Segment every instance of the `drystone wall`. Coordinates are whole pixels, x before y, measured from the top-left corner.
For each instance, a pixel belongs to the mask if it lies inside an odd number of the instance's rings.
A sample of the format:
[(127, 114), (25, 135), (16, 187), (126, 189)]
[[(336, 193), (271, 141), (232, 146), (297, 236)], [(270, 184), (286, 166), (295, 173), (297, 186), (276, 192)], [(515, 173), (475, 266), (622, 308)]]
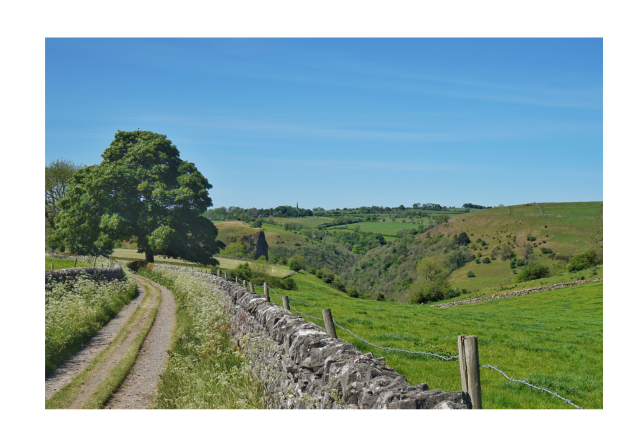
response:
[(166, 267), (178, 271), (191, 273), (212, 283), (213, 289), (221, 291), (232, 316), (232, 327), (239, 346), (243, 348), (252, 361), (253, 369), (266, 383), (269, 408), (288, 409), (468, 409), (462, 391), (444, 392), (438, 389), (430, 390), (427, 384), (410, 385), (404, 376), (386, 364), (384, 357), (376, 358), (370, 353), (364, 354), (353, 345), (329, 337), (325, 330), (284, 309), (266, 301), (264, 297), (251, 292), (239, 284), (211, 275), (178, 267)]
[(45, 271), (45, 284), (55, 281), (61, 281), (74, 280), (80, 275), (89, 277), (93, 279), (110, 281), (116, 279), (121, 279), (124, 273), (119, 263), (115, 263), (114, 268), (103, 268), (81, 267), (55, 270), (51, 271)]
[(589, 280), (581, 280), (568, 283), (561, 283), (545, 286), (538, 287), (511, 292), (499, 295), (494, 295), (486, 297), (452, 302), (435, 305), (431, 305), (432, 308), (445, 308), (488, 301), (508, 298), (536, 293), (546, 291), (586, 284), (587, 283), (602, 281), (604, 277), (600, 277)]

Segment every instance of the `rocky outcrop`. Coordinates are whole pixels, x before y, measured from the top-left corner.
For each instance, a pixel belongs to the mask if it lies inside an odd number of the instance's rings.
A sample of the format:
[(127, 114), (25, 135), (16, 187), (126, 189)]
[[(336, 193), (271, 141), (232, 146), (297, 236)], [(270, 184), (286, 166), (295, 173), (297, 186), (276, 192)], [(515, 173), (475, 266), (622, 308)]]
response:
[(253, 234), (242, 236), (238, 236), (235, 241), (242, 243), (245, 247), (252, 255), (253, 259), (257, 259), (263, 256), (268, 260), (268, 246), (265, 235), (263, 229)]
[(364, 354), (353, 345), (329, 337), (325, 330), (282, 308), (268, 302), (261, 296), (251, 292), (242, 286), (215, 276), (172, 266), (175, 271), (189, 272), (211, 282), (215, 288), (221, 289), (232, 314), (234, 335), (252, 361), (253, 369), (265, 382), (266, 389), (270, 394), (268, 408), (395, 409), (467, 409), (462, 392), (443, 392), (437, 389), (431, 391), (427, 384), (410, 385), (404, 376), (385, 363), (384, 357), (376, 358), (370, 353)]

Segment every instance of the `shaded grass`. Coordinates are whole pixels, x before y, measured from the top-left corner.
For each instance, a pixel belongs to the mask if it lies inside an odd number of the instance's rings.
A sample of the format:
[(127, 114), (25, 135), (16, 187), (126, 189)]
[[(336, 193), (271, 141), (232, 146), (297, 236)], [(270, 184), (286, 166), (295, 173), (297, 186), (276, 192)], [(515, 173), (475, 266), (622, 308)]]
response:
[[(457, 355), (457, 335), (478, 334), (480, 362), (496, 366), (512, 377), (551, 388), (581, 406), (588, 408), (603, 408), (603, 344), (602, 305), (603, 287), (601, 282), (503, 300), (438, 310), (423, 306), (361, 300), (345, 297), (312, 275), (302, 272), (294, 276), (300, 291), (282, 291), (277, 294), (288, 294), (291, 305), (310, 315), (322, 318), (322, 309), (330, 308), (337, 324), (343, 325), (362, 337), (383, 346), (434, 352), (447, 355)], [(459, 365), (457, 361), (446, 362), (429, 356), (408, 354), (376, 349), (337, 328), (338, 336), (353, 344), (365, 353), (372, 352), (376, 357), (385, 356), (387, 363), (406, 376), (411, 384), (428, 383), (430, 387), (449, 391), (460, 390)], [(493, 370), (481, 369), (483, 405), (487, 408), (573, 408), (561, 400), (509, 381)], [(323, 327), (323, 322), (307, 319)], [(271, 299), (280, 305), (278, 298)]]

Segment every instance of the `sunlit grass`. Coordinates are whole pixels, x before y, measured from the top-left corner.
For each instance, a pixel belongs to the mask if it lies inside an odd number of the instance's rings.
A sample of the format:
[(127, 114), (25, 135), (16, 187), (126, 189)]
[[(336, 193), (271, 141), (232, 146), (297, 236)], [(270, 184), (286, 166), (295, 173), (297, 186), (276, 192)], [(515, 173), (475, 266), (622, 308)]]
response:
[[(601, 282), (503, 300), (444, 309), (387, 302), (368, 301), (346, 297), (307, 272), (293, 276), (299, 291), (278, 291), (279, 295), (288, 294), (291, 305), (309, 315), (322, 318), (322, 309), (330, 308), (336, 322), (364, 338), (381, 346), (433, 352), (446, 355), (457, 355), (457, 335), (467, 334), (478, 335), (480, 362), (498, 367), (512, 377), (543, 386), (586, 408), (603, 408), (603, 326), (602, 322), (603, 286)], [(411, 384), (426, 383), (431, 387), (448, 391), (459, 390), (461, 386), (458, 361), (446, 362), (432, 357), (380, 350), (366, 344), (337, 328), (338, 336), (355, 345), (363, 352), (385, 357), (387, 363), (406, 376)], [(484, 408), (573, 408), (557, 398), (508, 381), (494, 370), (482, 369), (481, 374), (483, 404)], [(282, 305), (278, 298), (273, 297), (272, 302)], [(323, 322), (307, 319), (323, 327)]]

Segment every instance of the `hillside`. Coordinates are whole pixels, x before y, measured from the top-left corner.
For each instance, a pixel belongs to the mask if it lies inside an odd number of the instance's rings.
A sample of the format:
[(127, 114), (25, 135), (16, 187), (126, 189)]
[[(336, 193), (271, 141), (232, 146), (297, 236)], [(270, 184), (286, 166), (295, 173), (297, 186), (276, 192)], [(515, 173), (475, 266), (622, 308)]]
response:
[[(482, 259), (488, 257), (491, 262), (478, 264), (473, 260), (452, 273), (452, 283), (458, 288), (472, 292), (502, 284), (509, 280), (513, 274), (509, 260), (500, 260), (499, 248), (507, 244), (520, 259), (523, 255), (522, 250), (527, 243), (533, 248), (532, 258), (552, 268), (563, 267), (566, 263), (549, 259), (555, 255), (570, 256), (581, 253), (588, 249), (598, 213), (602, 208), (602, 202), (575, 202), (573, 203), (550, 203), (528, 204), (483, 210), (453, 217), (446, 223), (437, 226), (418, 236), (419, 240), (441, 234), (447, 238), (465, 231), (471, 240), (469, 246), (476, 255), (480, 254)], [(475, 277), (466, 276), (472, 270)], [(553, 215), (546, 214), (547, 211), (554, 211)], [(543, 248), (551, 251), (543, 254)]]

